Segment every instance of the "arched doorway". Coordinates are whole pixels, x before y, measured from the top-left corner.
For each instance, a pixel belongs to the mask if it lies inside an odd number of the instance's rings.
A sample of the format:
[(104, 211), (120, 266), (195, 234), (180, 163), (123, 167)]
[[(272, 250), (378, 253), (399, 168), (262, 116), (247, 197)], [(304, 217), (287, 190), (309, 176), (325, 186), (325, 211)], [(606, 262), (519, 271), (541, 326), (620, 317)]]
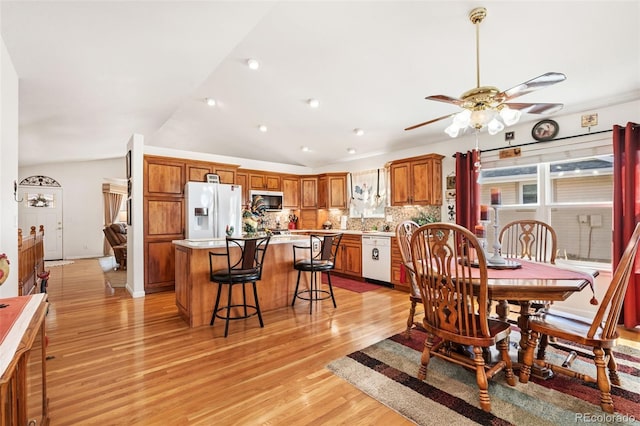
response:
[(61, 185), (55, 179), (45, 176), (30, 176), (21, 181), (19, 187), (19, 196), (20, 202), (18, 218), (18, 225), (24, 232), (28, 233), (31, 226), (44, 225), (45, 234), (44, 239), (44, 260), (56, 260), (63, 259), (63, 201)]

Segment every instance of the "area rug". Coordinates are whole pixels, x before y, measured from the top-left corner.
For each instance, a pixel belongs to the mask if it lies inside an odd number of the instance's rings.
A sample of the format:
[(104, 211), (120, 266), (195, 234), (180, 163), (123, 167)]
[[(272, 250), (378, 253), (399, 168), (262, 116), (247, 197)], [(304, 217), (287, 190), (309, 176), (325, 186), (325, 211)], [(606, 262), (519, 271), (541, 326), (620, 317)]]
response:
[[(504, 373), (500, 373), (490, 381), (489, 391), (492, 407), (491, 413), (486, 413), (479, 408), (477, 386), (474, 372), (437, 358), (431, 359), (426, 380), (421, 382), (416, 377), (425, 336), (422, 331), (414, 329), (410, 340), (399, 334), (330, 363), (327, 368), (362, 391), (419, 425), (451, 424), (524, 425), (564, 425), (580, 423), (605, 424), (637, 424), (640, 419), (640, 350), (624, 346), (617, 346), (615, 353), (622, 387), (612, 386), (612, 396), (617, 414), (609, 415), (601, 411), (599, 404), (599, 391), (596, 385), (587, 385), (578, 380), (559, 375), (547, 380), (532, 378), (528, 384), (516, 383), (515, 387), (508, 386), (504, 378)], [(595, 368), (580, 354), (571, 367), (583, 370), (595, 377)], [(555, 348), (549, 348), (548, 357), (561, 364), (567, 353)]]
[(45, 261), (44, 265), (45, 269), (51, 267), (55, 267), (67, 265), (75, 263), (73, 262), (75, 261), (63, 260), (57, 260), (55, 261)]
[[(369, 283), (338, 276), (332, 274), (331, 277), (332, 286), (338, 287), (344, 289), (359, 293), (363, 293), (381, 288), (381, 286), (379, 285)], [(327, 278), (325, 272), (322, 275), (322, 283), (328, 283)]]

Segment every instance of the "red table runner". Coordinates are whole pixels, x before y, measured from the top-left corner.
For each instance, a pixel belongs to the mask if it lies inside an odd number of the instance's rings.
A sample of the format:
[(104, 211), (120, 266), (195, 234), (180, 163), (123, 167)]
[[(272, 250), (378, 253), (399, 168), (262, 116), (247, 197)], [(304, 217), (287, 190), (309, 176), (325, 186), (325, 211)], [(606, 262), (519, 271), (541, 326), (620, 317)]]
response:
[(575, 279), (588, 280), (591, 286), (593, 286), (594, 280), (594, 275), (580, 271), (562, 268), (554, 265), (549, 264), (525, 261), (518, 259), (517, 262), (521, 264), (522, 268), (512, 269), (498, 269), (488, 268), (488, 278), (492, 279)]
[(3, 308), (0, 308), (0, 343), (1, 345), (8, 333), (30, 299), (30, 296), (18, 296), (20, 297), (4, 298), (0, 299), (0, 305), (9, 305)]

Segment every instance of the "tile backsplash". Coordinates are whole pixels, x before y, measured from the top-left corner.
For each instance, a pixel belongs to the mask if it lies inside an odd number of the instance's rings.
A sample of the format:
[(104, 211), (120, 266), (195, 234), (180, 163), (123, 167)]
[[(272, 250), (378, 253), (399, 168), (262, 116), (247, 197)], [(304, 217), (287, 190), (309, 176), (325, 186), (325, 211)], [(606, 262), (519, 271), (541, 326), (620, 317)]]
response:
[[(364, 218), (364, 230), (373, 230), (375, 228), (380, 231), (384, 230), (385, 225), (388, 225), (391, 232), (395, 232), (396, 226), (404, 220), (410, 220), (421, 215), (427, 214), (432, 215), (439, 221), (441, 218), (441, 210), (440, 206), (424, 206), (416, 207), (413, 206), (409, 207), (385, 207), (385, 218)], [(284, 212), (266, 212), (264, 219), (264, 227), (269, 228), (277, 228), (278, 222), (280, 223), (280, 228), (287, 228), (289, 211)], [(341, 216), (349, 214), (348, 210), (330, 210), (328, 213), (328, 220), (332, 225), (332, 229), (340, 229), (340, 224)], [(347, 230), (363, 230), (362, 218), (348, 217), (347, 222)], [(389, 222), (385, 221), (389, 216), (392, 220)]]

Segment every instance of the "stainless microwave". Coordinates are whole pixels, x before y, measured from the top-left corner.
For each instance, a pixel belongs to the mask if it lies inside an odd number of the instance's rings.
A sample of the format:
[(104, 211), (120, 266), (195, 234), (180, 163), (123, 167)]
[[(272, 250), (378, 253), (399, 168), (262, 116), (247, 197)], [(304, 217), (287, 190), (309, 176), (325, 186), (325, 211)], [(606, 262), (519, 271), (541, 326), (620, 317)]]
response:
[(283, 192), (279, 191), (271, 191), (251, 190), (250, 195), (252, 205), (253, 205), (255, 197), (260, 196), (265, 201), (267, 211), (281, 211), (283, 207)]

